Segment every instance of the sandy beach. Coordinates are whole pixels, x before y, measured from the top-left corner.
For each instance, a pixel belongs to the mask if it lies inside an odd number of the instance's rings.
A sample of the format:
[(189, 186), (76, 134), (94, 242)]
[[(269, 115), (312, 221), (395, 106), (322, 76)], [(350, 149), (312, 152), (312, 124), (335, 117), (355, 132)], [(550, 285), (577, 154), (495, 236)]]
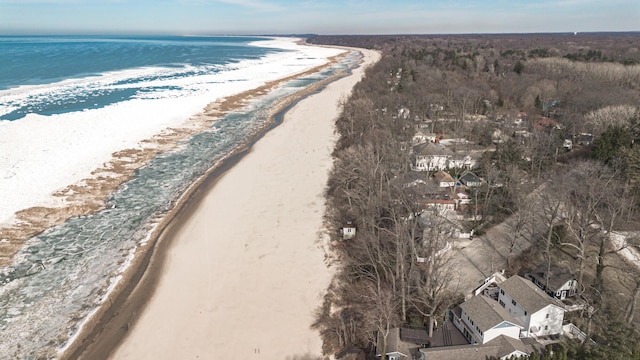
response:
[[(338, 103), (363, 76), (364, 68), (378, 60), (377, 52), (363, 50), (365, 63), (350, 75), (331, 83), (321, 92), (308, 96), (286, 113), (283, 123), (266, 134), (236, 163), (195, 194), (190, 206), (173, 219), (160, 242), (170, 244), (156, 256), (159, 260), (143, 276), (155, 279), (145, 289), (136, 289), (135, 299), (128, 299), (114, 316), (126, 317), (125, 325), (106, 324), (100, 339), (83, 354), (84, 359), (102, 356), (118, 359), (204, 359), (222, 356), (235, 358), (282, 359), (321, 354), (321, 338), (311, 327), (314, 313), (333, 274), (324, 261), (326, 239), (323, 234), (324, 192), (328, 173), (332, 165), (331, 153), (335, 143), (334, 122), (339, 113)], [(127, 333), (123, 342), (117, 346), (120, 332)]]

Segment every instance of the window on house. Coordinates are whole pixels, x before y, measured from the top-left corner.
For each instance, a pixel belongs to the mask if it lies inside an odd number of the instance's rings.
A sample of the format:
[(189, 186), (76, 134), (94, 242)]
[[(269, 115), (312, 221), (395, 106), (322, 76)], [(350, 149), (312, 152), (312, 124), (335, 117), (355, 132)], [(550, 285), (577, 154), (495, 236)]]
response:
[(549, 318), (549, 314), (546, 314), (546, 318), (548, 319)]
[(527, 316), (527, 311), (526, 312), (525, 310), (524, 315)]
[(503, 295), (505, 295), (504, 289), (503, 291), (501, 288), (500, 293)]
[(501, 300), (499, 300), (499, 304), (503, 307), (505, 307), (505, 303)]
[(515, 307), (517, 305), (516, 301), (512, 299), (512, 303)]
[(548, 330), (548, 326), (546, 324), (544, 329), (547, 330)]

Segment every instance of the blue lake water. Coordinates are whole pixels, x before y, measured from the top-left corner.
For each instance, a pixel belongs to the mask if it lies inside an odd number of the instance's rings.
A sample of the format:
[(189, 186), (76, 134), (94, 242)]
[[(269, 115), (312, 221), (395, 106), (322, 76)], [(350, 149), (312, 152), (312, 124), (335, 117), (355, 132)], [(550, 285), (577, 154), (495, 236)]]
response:
[[(84, 79), (136, 69), (160, 68), (165, 71), (130, 71), (129, 75), (96, 84), (92, 83), (74, 88), (70, 91), (40, 93), (35, 91), (24, 97), (0, 97), (0, 120), (17, 120), (29, 113), (48, 115), (101, 107), (133, 98), (141, 94), (168, 89), (162, 80), (174, 80), (219, 72), (222, 66), (250, 59), (258, 59), (268, 54), (284, 50), (248, 45), (253, 42), (267, 39), (261, 38), (231, 37), (76, 37), (4, 37), (0, 38), (0, 91), (23, 86), (57, 84), (72, 79)], [(12, 110), (1, 111), (2, 107)], [(177, 86), (174, 90), (184, 90)], [(154, 82), (161, 85), (148, 85)]]

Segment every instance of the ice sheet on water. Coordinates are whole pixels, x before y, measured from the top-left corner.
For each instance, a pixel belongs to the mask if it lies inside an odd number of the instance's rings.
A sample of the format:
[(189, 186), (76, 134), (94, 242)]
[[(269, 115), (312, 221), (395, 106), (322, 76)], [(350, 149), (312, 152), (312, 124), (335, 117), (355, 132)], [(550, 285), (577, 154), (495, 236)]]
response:
[(309, 77), (305, 80), (290, 82), (251, 103), (243, 112), (234, 113), (214, 124), (214, 129), (195, 134), (179, 148), (156, 157), (146, 166), (136, 171), (134, 178), (119, 188), (108, 200), (111, 206), (97, 214), (71, 219), (31, 240), (28, 245), (19, 255), (20, 260), (0, 274), (0, 348), (0, 353), (23, 358), (51, 354), (64, 345), (79, 327), (82, 320), (89, 316), (113, 288), (132, 259), (132, 255), (137, 246), (146, 242), (150, 231), (184, 191), (210, 168), (237, 147), (245, 142), (247, 137), (267, 121), (268, 109), (282, 97), (294, 93), (310, 83), (320, 80), (334, 72), (343, 69), (356, 60), (352, 57), (322, 75)]

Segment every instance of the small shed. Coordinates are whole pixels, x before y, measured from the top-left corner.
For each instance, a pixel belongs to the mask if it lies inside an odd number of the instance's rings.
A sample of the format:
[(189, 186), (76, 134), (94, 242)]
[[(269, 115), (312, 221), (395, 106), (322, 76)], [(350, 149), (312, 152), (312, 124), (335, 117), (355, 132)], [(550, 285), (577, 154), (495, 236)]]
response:
[(355, 237), (356, 231), (356, 226), (351, 221), (347, 221), (343, 226), (341, 229), (343, 240), (347, 240), (351, 239)]

